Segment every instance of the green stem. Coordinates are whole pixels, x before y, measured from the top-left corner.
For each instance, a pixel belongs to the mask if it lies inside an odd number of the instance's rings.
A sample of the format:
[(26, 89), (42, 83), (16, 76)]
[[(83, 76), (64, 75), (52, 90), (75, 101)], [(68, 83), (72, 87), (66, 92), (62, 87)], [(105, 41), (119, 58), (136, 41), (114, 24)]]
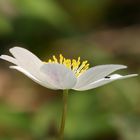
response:
[(59, 135), (59, 140), (63, 140), (64, 138), (64, 133), (65, 125), (67, 110), (67, 100), (68, 94), (68, 90), (64, 90), (63, 93), (63, 110), (62, 114), (61, 123)]

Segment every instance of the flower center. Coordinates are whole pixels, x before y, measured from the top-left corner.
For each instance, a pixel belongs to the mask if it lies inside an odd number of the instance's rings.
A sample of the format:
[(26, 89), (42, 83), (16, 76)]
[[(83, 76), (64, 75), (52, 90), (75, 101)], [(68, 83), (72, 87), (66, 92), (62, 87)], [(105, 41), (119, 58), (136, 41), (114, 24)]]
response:
[(76, 77), (78, 77), (90, 68), (89, 67), (88, 61), (84, 61), (82, 62), (81, 63), (80, 58), (79, 56), (77, 60), (75, 59), (70, 60), (72, 59), (68, 59), (64, 58), (62, 54), (60, 54), (59, 57), (59, 59), (56, 58), (54, 54), (51, 60), (50, 58), (47, 63), (57, 63), (65, 65), (65, 66), (74, 72)]

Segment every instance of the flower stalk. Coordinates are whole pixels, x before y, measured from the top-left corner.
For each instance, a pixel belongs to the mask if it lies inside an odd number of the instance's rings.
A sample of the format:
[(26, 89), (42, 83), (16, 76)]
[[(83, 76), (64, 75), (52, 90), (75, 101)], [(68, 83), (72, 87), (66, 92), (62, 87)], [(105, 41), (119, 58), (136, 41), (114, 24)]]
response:
[(63, 90), (63, 108), (62, 115), (60, 128), (59, 135), (59, 140), (63, 140), (64, 138), (64, 132), (66, 119), (67, 109), (67, 100), (68, 94), (68, 90)]

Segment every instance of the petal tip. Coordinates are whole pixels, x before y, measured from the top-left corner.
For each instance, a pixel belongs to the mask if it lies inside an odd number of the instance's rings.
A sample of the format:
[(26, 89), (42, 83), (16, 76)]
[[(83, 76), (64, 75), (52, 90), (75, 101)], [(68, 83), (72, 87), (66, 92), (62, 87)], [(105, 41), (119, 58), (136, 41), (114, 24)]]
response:
[(132, 77), (139, 76), (139, 74), (131, 74)]
[(112, 65), (122, 68), (120, 69), (124, 69), (128, 68), (128, 66), (120, 64), (109, 64)]
[(129, 67), (125, 65), (118, 65), (123, 69), (125, 69)]
[(5, 56), (6, 55), (0, 55), (0, 57), (2, 60)]
[(14, 49), (19, 49), (23, 47), (13, 46), (15, 47), (10, 48), (9, 51), (10, 52)]
[(18, 66), (9, 66), (10, 69), (14, 69)]
[(124, 68), (128, 68), (128, 66), (124, 65), (123, 66)]
[(3, 55), (0, 55), (0, 59), (3, 59)]

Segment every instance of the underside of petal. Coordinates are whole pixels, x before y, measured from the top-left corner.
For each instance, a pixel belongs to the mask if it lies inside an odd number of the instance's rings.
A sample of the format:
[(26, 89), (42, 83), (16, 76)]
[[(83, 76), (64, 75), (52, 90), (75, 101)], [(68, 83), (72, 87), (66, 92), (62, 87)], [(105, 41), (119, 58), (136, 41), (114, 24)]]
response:
[(108, 78), (103, 78), (92, 83), (86, 86), (79, 88), (74, 88), (74, 90), (82, 91), (87, 90), (88, 90), (99, 87), (114, 81), (117, 80), (124, 79), (136, 76), (139, 74), (132, 74), (123, 76), (118, 74), (114, 74), (107, 77)]
[(39, 80), (27, 71), (22, 68), (18, 66), (10, 66), (11, 69), (15, 69), (21, 72), (31, 79), (35, 82), (45, 87), (56, 90), (57, 88), (53, 86), (46, 82), (47, 83), (43, 83), (43, 82)]
[(10, 56), (6, 55), (1, 55), (0, 58), (7, 61), (12, 63), (16, 65), (18, 65), (18, 63), (16, 59)]
[(76, 83), (77, 80), (74, 74), (71, 70), (67, 68), (62, 64), (52, 63), (54, 64), (49, 63), (48, 64), (44, 64), (41, 68), (41, 70), (45, 75), (47, 81), (53, 85), (60, 89), (70, 89), (74, 87)]
[(94, 83), (93, 82), (103, 78), (106, 76), (107, 76), (117, 70), (123, 69), (127, 68), (127, 66), (114, 64), (110, 64), (108, 65), (101, 65), (93, 67), (88, 70), (83, 74), (79, 77), (78, 78), (75, 88), (80, 88), (90, 84), (90, 83)]

